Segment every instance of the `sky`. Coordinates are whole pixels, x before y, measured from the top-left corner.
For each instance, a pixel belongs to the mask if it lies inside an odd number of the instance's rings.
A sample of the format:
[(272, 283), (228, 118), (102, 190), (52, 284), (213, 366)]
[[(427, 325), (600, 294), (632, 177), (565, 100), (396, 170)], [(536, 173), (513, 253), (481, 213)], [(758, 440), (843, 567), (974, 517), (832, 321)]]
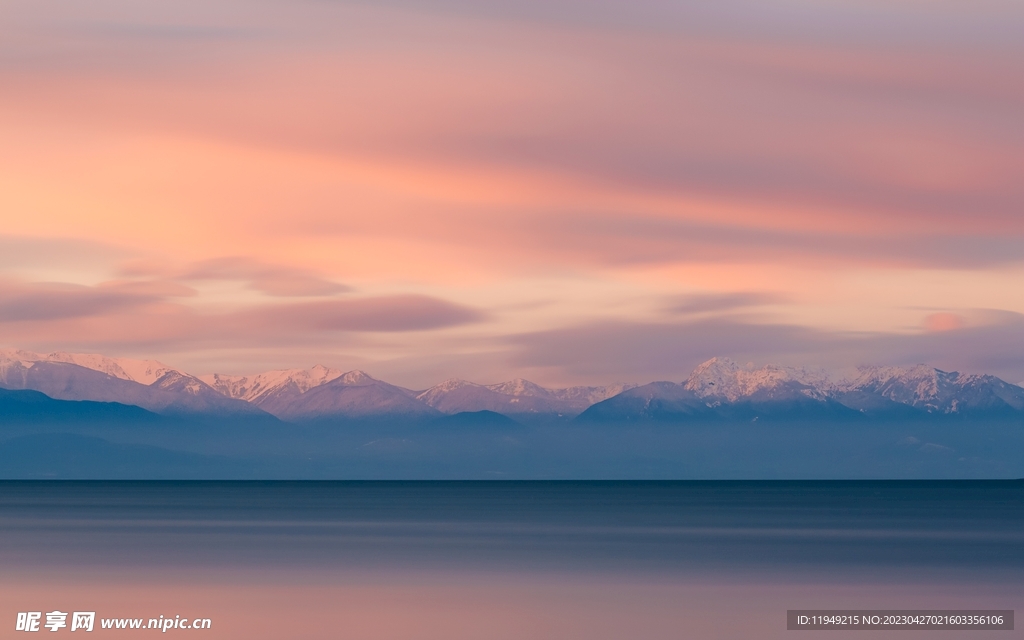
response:
[(707, 357), (828, 367), (919, 363), (1024, 381), (1024, 114), (1024, 5), (1016, 0), (744, 0), (698, 1), (517, 0), (251, 1), (3, 0), (0, 4), (0, 346), (153, 358), (194, 373), (248, 373), (320, 363), (420, 388), (453, 376), (489, 383), (521, 376), (548, 385), (680, 380)]

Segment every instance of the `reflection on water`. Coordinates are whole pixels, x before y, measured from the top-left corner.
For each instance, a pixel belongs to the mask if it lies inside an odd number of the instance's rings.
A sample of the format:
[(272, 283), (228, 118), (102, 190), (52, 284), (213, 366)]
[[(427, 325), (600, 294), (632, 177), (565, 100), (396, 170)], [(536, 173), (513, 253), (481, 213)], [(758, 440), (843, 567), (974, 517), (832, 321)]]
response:
[[(201, 615), (215, 619), (217, 638), (348, 637), (370, 638), (784, 637), (786, 608), (1016, 608), (1024, 589), (1024, 482), (632, 482), (160, 483), (0, 482), (0, 587), (3, 599), (0, 628), (22, 608), (93, 607), (110, 615)], [(943, 638), (974, 637), (970, 633), (946, 632)]]

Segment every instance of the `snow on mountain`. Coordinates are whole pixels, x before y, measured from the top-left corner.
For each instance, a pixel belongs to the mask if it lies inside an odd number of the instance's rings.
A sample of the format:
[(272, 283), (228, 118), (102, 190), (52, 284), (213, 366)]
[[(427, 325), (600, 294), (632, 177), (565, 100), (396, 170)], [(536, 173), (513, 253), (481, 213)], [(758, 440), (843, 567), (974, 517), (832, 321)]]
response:
[(148, 386), (153, 389), (158, 389), (175, 393), (185, 394), (191, 396), (201, 396), (207, 394), (211, 391), (215, 391), (205, 383), (196, 377), (176, 371), (169, 371)]
[(203, 376), (203, 380), (224, 395), (249, 402), (282, 419), (301, 420), (398, 414), (402, 415), (437, 414), (432, 409), (414, 399), (415, 392), (376, 379), (362, 371), (357, 370), (345, 372), (319, 365), (306, 369), (275, 370), (251, 376), (230, 376), (218, 374)]
[(133, 405), (161, 413), (205, 413), (254, 415), (264, 413), (248, 403), (227, 398), (199, 379), (157, 361), (107, 357), (99, 354), (84, 354), (61, 352), (46, 354), (14, 349), (0, 350), (0, 385), (8, 388), (38, 390), (56, 399), (105, 401)]
[[(499, 397), (503, 395), (482, 385), (455, 378), (450, 378), (418, 394), (416, 399), (444, 413), (455, 413), (463, 411), (475, 411), (487, 409), (485, 407), (476, 408), (480, 403), (478, 399)], [(468, 401), (474, 408), (462, 408)]]
[(579, 386), (564, 388), (547, 388), (521, 378), (496, 384), (486, 385), (486, 388), (501, 394), (516, 397), (532, 397), (549, 399), (563, 403), (569, 408), (581, 411), (593, 404), (611, 397), (639, 385), (622, 383), (604, 386)]
[[(360, 370), (353, 370), (342, 374), (338, 378), (338, 384), (348, 386), (372, 385), (380, 383), (395, 386), (377, 379)], [(412, 395), (413, 391), (402, 388), (402, 391)]]
[(872, 393), (897, 403), (907, 405), (930, 412), (957, 413), (967, 410), (1024, 410), (1024, 389), (1005, 382), (995, 376), (942, 371), (925, 365), (906, 367), (861, 367), (855, 376), (838, 384), (839, 391), (855, 391)]
[(906, 367), (891, 366), (881, 367), (860, 367), (854, 375), (840, 382), (839, 387), (841, 391), (869, 390), (899, 403), (913, 405), (925, 403), (939, 394), (941, 372), (925, 364)]
[[(311, 413), (321, 417), (332, 411), (339, 414), (365, 415), (370, 408), (357, 406), (347, 400), (334, 407), (327, 397), (331, 394), (342, 394), (351, 400), (355, 393), (344, 388), (353, 386), (388, 386), (388, 396), (397, 391), (443, 413), (449, 414), (487, 410), (507, 414), (577, 414), (596, 402), (603, 400), (635, 385), (619, 384), (600, 387), (573, 387), (562, 389), (548, 389), (522, 378), (491, 385), (481, 385), (457, 379), (450, 379), (419, 393), (380, 381), (361, 371), (342, 372), (316, 364), (313, 368), (271, 371), (251, 376), (233, 376), (217, 374), (202, 376), (202, 380), (226, 396), (250, 402), (275, 415), (292, 419)], [(307, 397), (308, 392), (333, 382), (330, 392)], [(300, 406), (315, 401), (324, 406), (306, 413)], [(414, 406), (399, 402), (404, 413), (412, 412)], [(364, 389), (365, 402), (376, 402), (383, 399), (370, 400)]]
[(774, 420), (824, 421), (860, 418), (858, 412), (827, 395), (829, 384), (821, 372), (770, 365), (765, 367), (740, 366), (730, 360), (720, 358), (701, 364), (685, 383), (656, 382), (630, 389), (591, 406), (578, 417), (580, 421), (602, 422), (660, 421), (682, 422), (753, 422), (763, 418)]
[(835, 401), (860, 411), (892, 411), (901, 405), (930, 412), (956, 413), (968, 410), (1024, 410), (1024, 396), (1019, 387), (1007, 383), (993, 376), (942, 371), (926, 365), (871, 367), (860, 367), (854, 375), (834, 380), (823, 369), (772, 365), (756, 368), (752, 365), (740, 365), (726, 358), (712, 358), (696, 368), (684, 385), (700, 397), (722, 403), (798, 400), (803, 397), (824, 402)]
[(834, 380), (823, 369), (772, 365), (756, 368), (752, 365), (740, 365), (726, 358), (712, 358), (696, 368), (684, 385), (700, 397), (722, 403), (734, 403), (742, 401), (766, 401), (799, 400), (801, 396), (823, 402), (835, 401), (860, 411), (891, 411), (902, 405), (929, 412), (956, 413), (968, 410), (1024, 410), (1024, 395), (1017, 386), (1009, 384), (993, 376), (942, 371), (926, 365), (871, 367), (860, 367), (854, 375)]
[(663, 420), (670, 421), (684, 419), (711, 417), (713, 410), (706, 401), (684, 385), (670, 382), (654, 382), (646, 385), (631, 388), (609, 398), (594, 404), (581, 413), (576, 419), (585, 422), (625, 422), (645, 420)]
[(147, 385), (68, 362), (41, 360), (26, 362), (18, 360), (5, 360), (0, 367), (0, 386), (9, 389), (26, 389), (39, 391), (53, 398), (63, 400), (86, 400), (118, 403), (137, 406), (154, 412), (168, 414), (265, 415), (263, 411), (247, 403), (225, 397), (198, 379), (173, 370), (166, 373), (152, 384)]
[(736, 402), (742, 399), (757, 397), (764, 399), (779, 399), (799, 396), (824, 401), (836, 390), (825, 370), (810, 368), (801, 368), (771, 365), (755, 368), (751, 363), (742, 366), (727, 358), (713, 358), (698, 366), (684, 384), (684, 388), (693, 392), (699, 397), (721, 402)]
[(517, 412), (513, 406), (523, 401), (533, 407), (540, 398), (527, 395), (517, 397), (501, 393), (479, 384), (453, 378), (444, 381), (418, 394), (416, 399), (444, 414), (453, 414), (463, 412), (472, 412), (488, 410), (500, 413)]
[(339, 370), (326, 367), (318, 364), (308, 369), (275, 370), (251, 376), (234, 376), (215, 374), (200, 376), (202, 380), (221, 393), (229, 397), (244, 400), (260, 406), (261, 402), (285, 388), (294, 385), (294, 389), (300, 394), (345, 375), (363, 372), (352, 372), (345, 374)]
[(569, 403), (582, 410), (596, 403), (612, 397), (628, 390), (638, 387), (640, 385), (627, 383), (616, 383), (608, 386), (578, 386), (551, 390), (552, 394), (557, 398)]
[(115, 359), (114, 361), (132, 380), (141, 384), (152, 384), (170, 372), (178, 372), (178, 371), (159, 362), (154, 360), (145, 360)]
[(518, 379), (490, 385), (482, 385), (458, 379), (449, 379), (417, 395), (418, 399), (443, 413), (452, 414), (462, 412), (490, 411), (510, 415), (533, 414), (568, 415), (578, 414), (595, 402), (605, 399), (622, 391), (628, 385), (617, 385), (609, 387), (575, 387), (564, 389), (549, 389), (523, 379)]
[(112, 358), (98, 354), (82, 354), (62, 352), (55, 352), (45, 355), (23, 350), (9, 349), (0, 351), (0, 363), (5, 361), (20, 362), (26, 366), (36, 362), (59, 362), (73, 364), (104, 373), (113, 377), (149, 385), (174, 369), (155, 360), (139, 360), (124, 358)]
[(350, 371), (300, 394), (278, 394), (268, 397), (260, 407), (285, 420), (303, 420), (349, 418), (365, 418), (387, 416), (424, 417), (440, 416), (438, 412), (415, 398), (411, 391), (376, 379), (361, 371)]
[(598, 405), (606, 417), (621, 409), (641, 415), (680, 415), (718, 407), (767, 415), (780, 410), (778, 415), (851, 409), (870, 415), (925, 412), (954, 414), (969, 411), (1024, 411), (1024, 387), (1007, 383), (993, 376), (941, 371), (925, 365), (862, 367), (851, 375), (834, 379), (821, 368), (741, 365), (727, 358), (713, 358), (699, 365), (683, 384), (585, 386), (551, 389), (520, 378), (487, 386), (452, 378), (419, 393), (381, 381), (361, 371), (343, 372), (320, 365), (305, 369), (275, 370), (251, 376), (208, 375), (198, 378), (158, 362), (63, 352), (44, 354), (14, 349), (0, 349), (0, 386), (12, 389), (34, 389), (57, 399), (120, 402), (163, 413), (273, 414), (286, 419), (301, 419), (401, 414), (421, 416), (487, 411), (510, 415), (576, 415)]
[(487, 388), (500, 394), (519, 397), (526, 396), (531, 397), (550, 398), (554, 397), (552, 391), (546, 388), (524, 379), (519, 378), (510, 381), (489, 385), (485, 385)]
[[(449, 381), (424, 392), (420, 401), (415, 399), (415, 392), (379, 381), (361, 371), (343, 372), (320, 365), (311, 368), (271, 371), (252, 376), (233, 376), (214, 374), (198, 378), (153, 360), (142, 360), (63, 352), (43, 354), (22, 350), (0, 349), (0, 385), (16, 389), (36, 389), (58, 399), (111, 401), (135, 405), (158, 412), (233, 412), (250, 413), (257, 407), (279, 416), (369, 415), (375, 411), (431, 414), (431, 402), (447, 413), (488, 409), (508, 413), (578, 413), (594, 402), (620, 392), (625, 385), (551, 390), (521, 379), (486, 387), (460, 381)], [(326, 392), (308, 396), (308, 392), (334, 382)]]

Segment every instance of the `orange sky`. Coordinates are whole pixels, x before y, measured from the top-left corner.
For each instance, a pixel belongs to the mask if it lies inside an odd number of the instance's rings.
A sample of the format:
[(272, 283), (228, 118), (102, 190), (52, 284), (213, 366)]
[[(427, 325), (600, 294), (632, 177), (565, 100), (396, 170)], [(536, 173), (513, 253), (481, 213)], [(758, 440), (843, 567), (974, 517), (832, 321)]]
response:
[(705, 354), (834, 366), (918, 361), (1024, 379), (1024, 251), (1024, 10), (1017, 2), (835, 2), (611, 3), (422, 1), (301, 3), (286, 2), (40, 3), (17, 0), (0, 8), (0, 345), (154, 357), (197, 373), (240, 373), (321, 362), (420, 387), (451, 375), (491, 382), (519, 375), (551, 384), (683, 377)]

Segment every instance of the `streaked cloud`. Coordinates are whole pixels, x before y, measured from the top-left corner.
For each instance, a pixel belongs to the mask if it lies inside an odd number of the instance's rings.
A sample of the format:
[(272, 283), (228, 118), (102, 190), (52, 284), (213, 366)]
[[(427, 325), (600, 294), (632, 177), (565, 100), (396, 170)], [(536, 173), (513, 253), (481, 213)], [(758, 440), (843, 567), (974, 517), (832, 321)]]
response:
[(345, 334), (393, 334), (434, 331), (487, 321), (487, 312), (423, 294), (351, 297), (310, 301), (250, 304), (224, 310), (191, 306), (197, 292), (174, 282), (148, 281), (113, 281), (90, 287), (57, 283), (6, 283), (0, 286), (0, 322), (4, 344), (71, 345), (96, 349), (119, 345), (129, 348), (144, 346), (189, 350), (215, 344), (252, 349), (293, 345), (352, 343)]
[(225, 257), (206, 260), (193, 265), (178, 277), (186, 281), (209, 280), (232, 280), (243, 281), (250, 287), (272, 296), (324, 296), (350, 291), (350, 287), (318, 276), (308, 271), (291, 267), (284, 267), (267, 264), (255, 259), (246, 257)]
[(397, 295), (346, 300), (337, 300), (266, 306), (231, 314), (221, 319), (225, 324), (237, 326), (239, 331), (249, 332), (261, 330), (286, 332), (317, 331), (397, 332), (430, 330), (481, 322), (487, 315), (478, 310), (423, 295)]
[(776, 294), (757, 292), (736, 292), (729, 293), (694, 294), (676, 297), (666, 305), (665, 311), (671, 314), (687, 315), (692, 314), (715, 313), (738, 310), (743, 310), (785, 301), (784, 297)]
[(774, 324), (722, 318), (675, 323), (597, 323), (524, 334), (509, 339), (515, 350), (514, 361), (518, 366), (548, 370), (552, 378), (606, 380), (624, 374), (639, 380), (682, 380), (701, 362), (713, 356), (727, 356), (742, 362), (818, 365), (837, 370), (862, 365), (928, 363), (944, 369), (997, 374), (1012, 382), (1024, 374), (1024, 315), (1003, 312), (990, 314), (990, 322), (972, 327), (960, 325), (910, 334), (837, 332), (785, 324)]
[(1024, 127), (1024, 7), (1002, 0), (973, 3), (640, 0), (636, 2), (410, 0), (313, 2), (72, 3), (7, 2), (0, 34), (0, 215), (5, 233), (0, 243), (0, 306), (5, 341), (43, 349), (67, 340), (208, 362), (230, 349), (235, 362), (287, 364), (283, 351), (343, 350), (358, 361), (436, 372), (460, 362), (482, 372), (485, 356), (514, 374), (549, 372), (560, 381), (676, 375), (701, 358), (721, 354), (757, 359), (937, 358), (949, 366), (1001, 365), (989, 340), (1014, 338), (1014, 320), (977, 320), (970, 309), (996, 308), (1024, 314), (1018, 279), (1024, 276)]
[(18, 283), (0, 283), (0, 323), (31, 322), (91, 317), (132, 310), (160, 300), (154, 293), (117, 286), (90, 287), (60, 283), (37, 283), (29, 285)]

